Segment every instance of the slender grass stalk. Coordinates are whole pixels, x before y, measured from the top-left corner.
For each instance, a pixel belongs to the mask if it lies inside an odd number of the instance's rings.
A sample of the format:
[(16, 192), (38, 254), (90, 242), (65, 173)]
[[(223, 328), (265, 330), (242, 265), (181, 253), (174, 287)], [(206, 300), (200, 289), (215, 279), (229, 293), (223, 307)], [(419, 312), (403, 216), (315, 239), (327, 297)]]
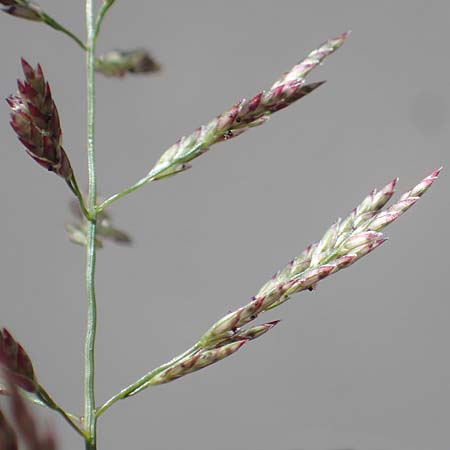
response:
[(187, 357), (193, 354), (200, 348), (198, 343), (197, 343), (183, 353), (174, 358), (170, 361), (156, 368), (139, 379), (135, 382), (123, 389), (118, 393), (112, 397), (100, 407), (98, 408), (96, 413), (97, 417), (101, 416), (107, 410), (118, 401), (126, 398), (138, 392), (140, 387), (141, 387), (150, 381), (154, 377), (160, 373), (174, 364)]
[(84, 438), (87, 438), (86, 432), (80, 427), (76, 421), (77, 419), (75, 416), (69, 413), (56, 403), (53, 399), (47, 392), (44, 388), (40, 387), (39, 390), (39, 397), (41, 398), (45, 405), (52, 409), (61, 415), (68, 424), (78, 433)]
[(71, 190), (77, 198), (82, 212), (86, 219), (90, 221), (91, 219), (91, 215), (86, 207), (83, 195), (80, 190), (78, 186), (78, 184), (75, 178), (75, 176), (73, 179), (67, 182), (68, 185)]
[(81, 48), (86, 51), (87, 50), (87, 46), (72, 32), (66, 28), (46, 13), (42, 11), (41, 16), (43, 21), (48, 25), (54, 29), (61, 32), (70, 38)]
[(97, 39), (103, 20), (108, 11), (113, 5), (115, 2), (115, 0), (105, 0), (100, 9), (97, 18), (95, 25), (95, 37), (94, 35), (95, 40)]
[(150, 179), (148, 175), (147, 175), (141, 179), (140, 180), (130, 187), (120, 192), (113, 195), (99, 205), (98, 210), (100, 212), (105, 210), (109, 205), (135, 191), (146, 184), (150, 181)]
[(88, 227), (86, 254), (86, 279), (88, 306), (88, 314), (85, 347), (84, 425), (88, 435), (86, 442), (86, 450), (96, 450), (96, 426), (95, 403), (95, 343), (97, 320), (97, 312), (95, 290), (96, 244), (97, 222), (96, 201), (97, 197), (96, 186), (96, 169), (94, 136), (95, 132), (95, 48), (96, 40), (94, 15), (95, 7), (95, 0), (86, 0), (87, 55), (86, 63), (87, 71), (87, 146), (89, 186), (88, 199), (88, 207), (91, 218)]
[(0, 5), (5, 5), (5, 7), (1, 9), (8, 14), (20, 18), (36, 22), (42, 22), (54, 29), (61, 32), (70, 38), (81, 48), (85, 51), (87, 50), (87, 46), (83, 43), (81, 39), (55, 19), (44, 11), (40, 6), (29, 0), (0, 0)]

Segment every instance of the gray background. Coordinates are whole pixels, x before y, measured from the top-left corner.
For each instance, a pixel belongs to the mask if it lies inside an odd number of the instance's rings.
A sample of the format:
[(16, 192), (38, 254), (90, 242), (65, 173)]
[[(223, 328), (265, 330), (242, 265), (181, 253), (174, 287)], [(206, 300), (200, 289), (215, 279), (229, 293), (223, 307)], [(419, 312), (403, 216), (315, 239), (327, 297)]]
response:
[[(197, 449), (322, 450), (350, 448), (369, 450), (449, 450), (450, 395), (448, 272), (449, 167), (449, 1), (351, 2), (223, 2), (119, 1), (106, 21), (98, 50), (147, 46), (165, 68), (161, 75), (120, 80), (98, 78), (98, 169), (100, 193), (109, 196), (145, 174), (165, 148), (238, 100), (269, 86), (283, 72), (327, 38), (350, 28), (354, 32), (346, 44), (308, 79), (329, 81), (321, 89), (274, 117), (268, 124), (211, 150), (185, 174), (146, 187), (112, 207), (116, 223), (135, 237), (132, 249), (108, 245), (98, 254), (98, 295), (99, 311), (97, 383), (99, 403), (145, 372), (189, 347), (214, 320), (246, 302), (274, 271), (319, 237), (330, 223), (353, 208), (374, 187), (381, 187), (398, 174), (400, 192), (407, 190), (438, 166), (446, 166), (441, 178), (420, 203), (386, 231), (391, 240), (367, 259), (323, 282), (315, 293), (303, 293), (265, 318), (284, 320), (273, 331), (222, 363), (168, 385), (152, 389), (111, 409), (100, 423), (100, 448)], [(71, 196), (61, 180), (41, 170), (26, 156), (9, 127), (7, 104), (0, 109), (1, 137), (1, 324), (8, 326), (33, 357), (41, 381), (60, 402), (76, 412), (82, 410), (82, 370), (85, 323), (84, 252), (68, 242), (62, 226), (70, 217), (66, 206)], [(84, 56), (70, 40), (45, 27), (0, 15), (1, 98), (15, 91), (15, 80), (20, 73), (19, 56), (42, 63), (60, 111), (66, 147), (82, 185), (86, 185), (85, 139)], [(80, 34), (84, 33), (83, 1), (41, 1), (49, 12)], [(78, 438), (57, 416), (49, 415), (65, 450), (83, 447)]]

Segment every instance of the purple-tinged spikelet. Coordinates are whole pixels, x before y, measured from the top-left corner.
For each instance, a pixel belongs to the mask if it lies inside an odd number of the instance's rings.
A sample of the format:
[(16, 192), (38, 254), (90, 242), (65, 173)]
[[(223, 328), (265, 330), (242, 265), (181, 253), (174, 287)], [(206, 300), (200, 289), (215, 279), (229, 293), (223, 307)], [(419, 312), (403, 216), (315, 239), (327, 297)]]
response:
[(18, 93), (7, 98), (7, 102), (11, 108), (11, 125), (20, 140), (25, 147), (28, 154), (39, 164), (48, 170), (56, 173), (67, 181), (73, 180), (73, 173), (70, 162), (62, 146), (62, 132), (57, 109), (52, 97), (50, 86), (45, 80), (40, 64), (34, 69), (22, 58), (22, 66), (25, 77), (24, 81), (18, 80)]
[(240, 328), (252, 321), (260, 314), (277, 306), (288, 300), (291, 295), (306, 290), (311, 290), (321, 280), (338, 271), (351, 265), (383, 244), (387, 239), (380, 231), (386, 226), (395, 220), (415, 203), (422, 196), (438, 177), (441, 169), (437, 169), (412, 189), (401, 196), (397, 202), (384, 210), (382, 209), (394, 194), (397, 179), (393, 180), (379, 191), (374, 190), (343, 220), (338, 220), (327, 230), (321, 240), (307, 247), (303, 253), (291, 261), (262, 287), (256, 296), (246, 305), (226, 315), (212, 326), (199, 341), (204, 348), (219, 343), (232, 341), (234, 336), (245, 336)]
[(438, 169), (401, 197), (398, 202), (385, 210), (382, 210), (394, 193), (397, 179), (393, 180), (379, 191), (374, 190), (343, 220), (339, 219), (326, 231), (321, 240), (308, 246), (298, 257), (293, 259), (270, 279), (248, 303), (218, 320), (199, 340), (190, 350), (146, 375), (135, 389), (128, 392), (126, 396), (134, 395), (150, 386), (167, 383), (208, 366), (234, 353), (250, 340), (258, 338), (274, 327), (279, 321), (270, 322), (246, 328), (243, 327), (256, 319), (259, 315), (280, 305), (288, 300), (291, 295), (306, 290), (313, 290), (321, 280), (351, 265), (383, 244), (388, 239), (379, 231), (397, 218), (414, 204), (436, 180), (441, 169)]
[(5, 5), (1, 10), (10, 15), (20, 18), (28, 20), (42, 22), (41, 10), (39, 6), (30, 2), (27, 0), (0, 0), (0, 5)]
[(248, 342), (248, 339), (242, 339), (235, 342), (225, 344), (209, 350), (201, 350), (194, 354), (185, 358), (156, 375), (149, 383), (149, 385), (157, 385), (164, 384), (204, 368), (215, 363), (216, 363), (238, 351), (242, 346)]
[(7, 371), (9, 376), (14, 383), (21, 388), (29, 392), (33, 393), (37, 390), (39, 385), (35, 376), (33, 366), (31, 360), (26, 352), (23, 348), (13, 337), (5, 327), (0, 332), (0, 364)]
[(200, 127), (189, 135), (181, 138), (162, 155), (148, 175), (148, 180), (158, 180), (175, 174), (185, 170), (190, 167), (187, 163), (204, 153), (214, 144), (233, 138), (252, 128), (265, 123), (273, 113), (285, 108), (294, 102), (309, 94), (322, 85), (324, 81), (305, 84), (305, 78), (311, 70), (317, 66), (328, 56), (338, 49), (344, 42), (349, 33), (344, 33), (335, 38), (328, 40), (285, 74), (266, 91), (260, 92), (249, 100), (243, 99), (239, 101), (229, 110), (219, 115), (208, 123)]

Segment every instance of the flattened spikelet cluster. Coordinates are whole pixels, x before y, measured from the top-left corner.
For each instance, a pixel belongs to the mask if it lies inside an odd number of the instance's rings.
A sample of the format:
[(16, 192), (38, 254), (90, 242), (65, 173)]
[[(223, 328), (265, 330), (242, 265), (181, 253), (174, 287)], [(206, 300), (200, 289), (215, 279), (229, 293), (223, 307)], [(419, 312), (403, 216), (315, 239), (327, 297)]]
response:
[(10, 123), (29, 155), (39, 164), (48, 170), (56, 173), (67, 181), (73, 179), (73, 173), (69, 159), (62, 146), (62, 132), (58, 112), (52, 96), (49, 84), (45, 80), (40, 64), (34, 69), (22, 58), (22, 66), (25, 77), (24, 81), (18, 80), (18, 93), (6, 99), (11, 109), (11, 119)]

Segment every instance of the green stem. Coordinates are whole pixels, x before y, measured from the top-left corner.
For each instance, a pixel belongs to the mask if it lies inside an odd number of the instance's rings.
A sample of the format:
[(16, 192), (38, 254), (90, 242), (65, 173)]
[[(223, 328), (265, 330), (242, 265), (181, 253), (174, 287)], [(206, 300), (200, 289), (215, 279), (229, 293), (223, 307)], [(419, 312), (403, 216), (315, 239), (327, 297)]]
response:
[(136, 183), (130, 187), (126, 189), (125, 190), (113, 195), (99, 205), (97, 208), (98, 213), (100, 213), (105, 209), (111, 204), (117, 200), (133, 192), (141, 187), (150, 181), (151, 181), (152, 178), (147, 175)]
[(74, 194), (77, 198), (82, 212), (88, 221), (92, 220), (91, 214), (90, 213), (86, 207), (85, 203), (84, 198), (80, 190), (77, 182), (75, 176), (73, 176), (70, 180), (66, 180), (67, 183), (69, 187)]
[(54, 29), (61, 32), (65, 34), (78, 44), (83, 50), (87, 51), (87, 47), (77, 36), (54, 19), (46, 13), (41, 11), (40, 16), (45, 23)]
[(182, 359), (196, 352), (201, 346), (197, 343), (185, 352), (182, 354), (174, 358), (169, 362), (162, 365), (150, 372), (145, 375), (132, 384), (123, 389), (98, 408), (96, 413), (97, 417), (99, 417), (114, 404), (118, 401), (136, 393), (141, 388), (142, 388), (156, 375)]
[[(182, 158), (173, 161), (162, 167), (157, 170), (153, 169), (144, 177), (130, 187), (110, 197), (98, 206), (97, 209), (98, 213), (102, 212), (105, 209), (111, 204), (117, 200), (133, 192), (149, 182), (163, 179), (184, 171), (191, 167), (186, 164), (191, 159), (191, 154), (196, 152), (200, 147), (194, 147), (189, 154)], [(169, 170), (175, 166), (180, 166), (180, 170), (174, 170), (168, 173)]]
[(76, 422), (77, 417), (67, 412), (57, 404), (49, 394), (45, 390), (41, 385), (39, 388), (38, 395), (41, 401), (50, 408), (55, 411), (59, 413), (70, 426), (85, 439), (87, 438), (86, 432), (80, 428), (80, 427)]
[(88, 436), (86, 440), (86, 449), (96, 450), (96, 434), (95, 395), (95, 342), (97, 322), (97, 311), (95, 293), (96, 242), (97, 223), (96, 201), (97, 197), (95, 149), (94, 143), (95, 127), (95, 48), (96, 43), (94, 14), (95, 8), (95, 0), (86, 0), (87, 53), (87, 144), (89, 185), (88, 204), (91, 220), (88, 225), (86, 261), (86, 278), (88, 309), (87, 328), (85, 344), (85, 352), (84, 423)]
[(95, 344), (97, 320), (97, 311), (95, 293), (95, 281), (96, 249), (95, 243), (96, 233), (96, 222), (89, 222), (88, 228), (87, 241), (86, 279), (88, 303), (88, 310), (87, 327), (85, 345), (85, 382), (84, 395), (85, 403), (84, 414), (85, 428), (88, 432), (91, 439), (95, 442), (96, 429), (95, 410)]
[(99, 11), (96, 22), (95, 29), (95, 39), (97, 38), (100, 31), (101, 25), (105, 16), (108, 11), (113, 5), (115, 2), (115, 0), (104, 0), (104, 1)]

